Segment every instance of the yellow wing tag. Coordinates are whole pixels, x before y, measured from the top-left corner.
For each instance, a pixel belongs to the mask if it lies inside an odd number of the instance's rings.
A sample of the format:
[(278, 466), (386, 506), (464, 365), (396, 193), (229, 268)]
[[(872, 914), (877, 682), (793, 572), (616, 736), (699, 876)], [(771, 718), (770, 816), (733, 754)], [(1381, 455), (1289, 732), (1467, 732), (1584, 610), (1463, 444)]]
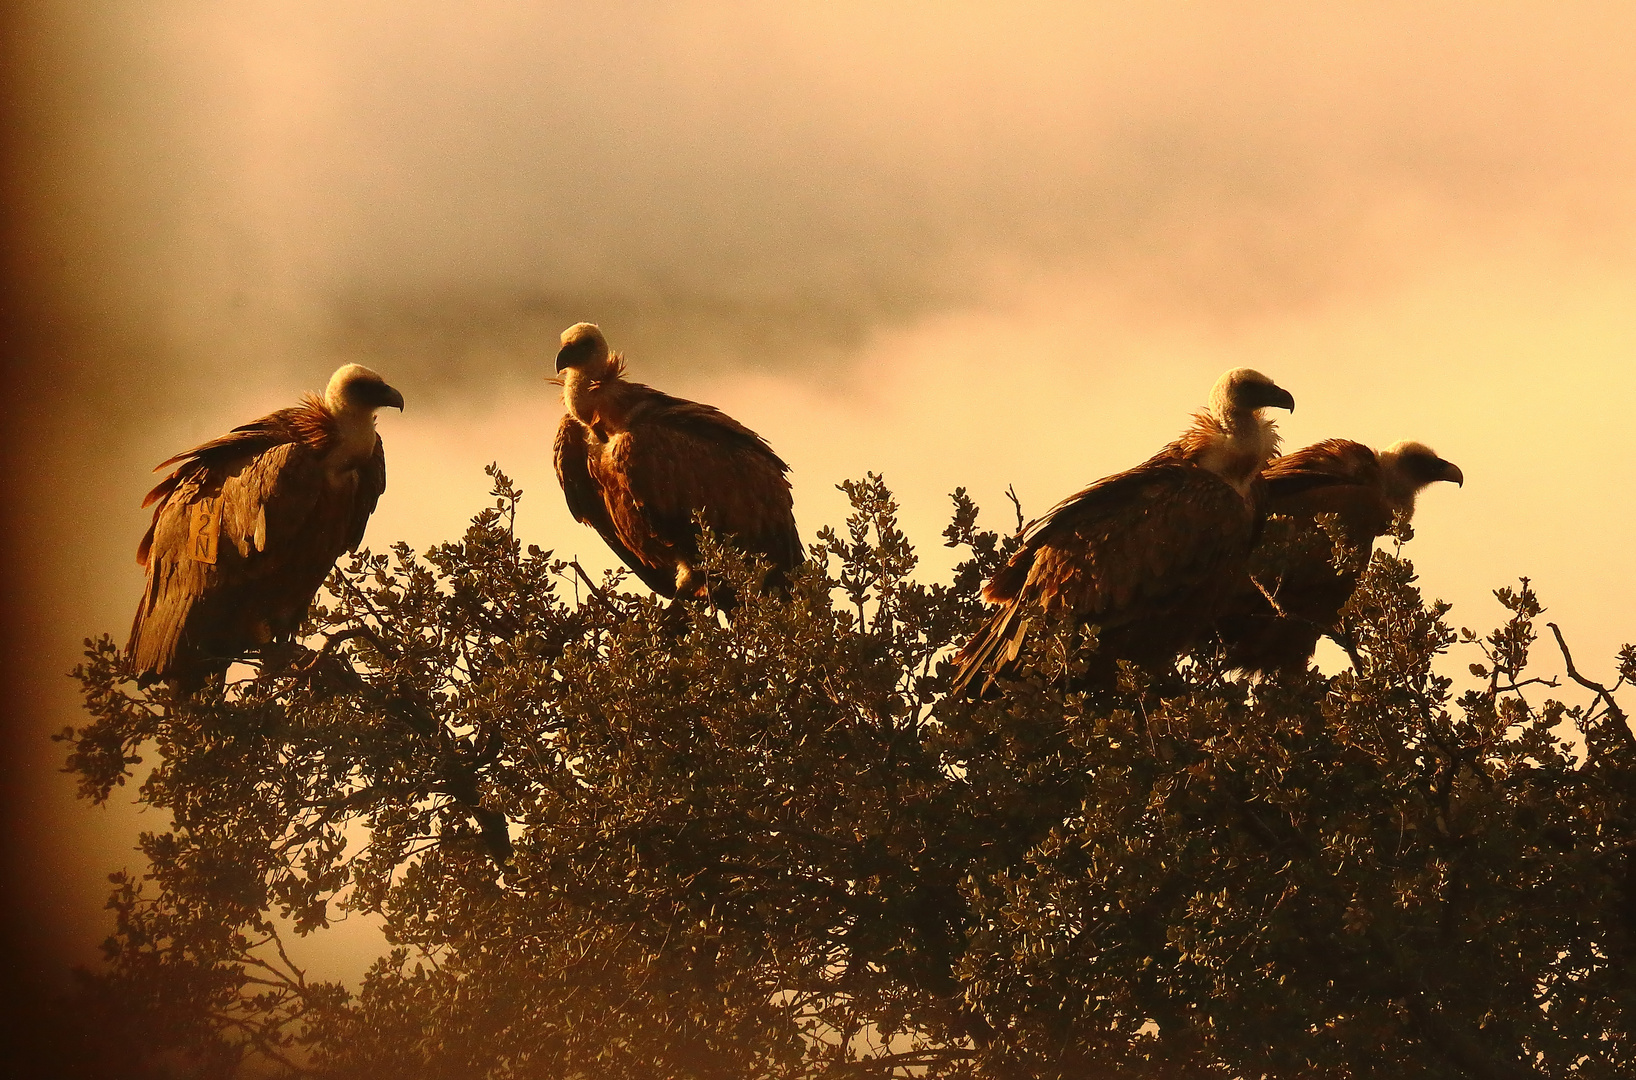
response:
[(201, 500), (192, 504), (187, 554), (192, 560), (208, 564), (216, 564), (223, 499), (219, 498)]

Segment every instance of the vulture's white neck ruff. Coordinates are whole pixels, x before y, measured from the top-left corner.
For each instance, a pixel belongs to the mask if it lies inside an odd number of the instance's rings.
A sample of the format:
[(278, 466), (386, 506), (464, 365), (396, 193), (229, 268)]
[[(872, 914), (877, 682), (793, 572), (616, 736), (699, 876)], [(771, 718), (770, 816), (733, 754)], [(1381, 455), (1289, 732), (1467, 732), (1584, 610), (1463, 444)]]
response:
[(565, 369), (563, 376), (563, 397), (565, 409), (579, 421), (588, 426), (595, 422), (594, 385), (595, 380), (578, 366)]
[(1278, 449), (1279, 439), (1274, 423), (1262, 416), (1262, 408), (1249, 406), (1248, 401), (1257, 400), (1244, 394), (1248, 385), (1271, 386), (1271, 382), (1264, 376), (1248, 368), (1236, 368), (1222, 375), (1212, 388), (1207, 407), (1208, 418), (1216, 429), (1206, 437), (1199, 463), (1220, 477), (1246, 498), (1256, 477)]
[(1257, 462), (1255, 472), (1259, 471), (1278, 451), (1280, 440), (1275, 421), (1262, 415), (1262, 410), (1235, 410), (1222, 422), (1230, 441), (1243, 452), (1251, 454)]
[(331, 408), (336, 439), (324, 459), (331, 473), (351, 469), (373, 456), (377, 440), (373, 407), (346, 403), (338, 409)]
[(1382, 468), (1382, 484), (1385, 500), (1394, 512), (1412, 514), (1420, 491), (1425, 485), (1410, 477), (1402, 467), (1396, 455), (1380, 454), (1379, 458)]
[(1220, 431), (1213, 433), (1198, 460), (1200, 465), (1219, 476), (1242, 496), (1247, 498), (1252, 483), (1266, 464), (1277, 452), (1279, 441), (1275, 423), (1261, 416), (1259, 410), (1245, 409), (1227, 409), (1219, 412), (1213, 407), (1210, 414), (1220, 426)]
[(605, 392), (619, 374), (611, 360), (598, 362), (566, 368), (563, 373), (563, 397), (565, 409), (580, 422), (588, 427), (600, 423), (605, 425), (618, 419), (607, 415)]

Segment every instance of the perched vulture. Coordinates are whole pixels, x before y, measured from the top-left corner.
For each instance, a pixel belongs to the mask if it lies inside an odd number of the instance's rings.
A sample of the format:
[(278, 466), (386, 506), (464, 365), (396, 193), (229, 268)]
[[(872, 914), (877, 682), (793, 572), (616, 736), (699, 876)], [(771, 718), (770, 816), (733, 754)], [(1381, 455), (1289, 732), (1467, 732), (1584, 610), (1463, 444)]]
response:
[(351, 363), (335, 371), (323, 396), (307, 395), (299, 405), (274, 412), (160, 464), (175, 467), (146, 497), (143, 507), (156, 503), (152, 524), (138, 547), (138, 560), (147, 570), (146, 586), (134, 618), (128, 651), (141, 680), (171, 679), (188, 688), (258, 647), (291, 637), (304, 618), (313, 597), (341, 554), (357, 546), (385, 485), (385, 462), (373, 415), (380, 407), (404, 408), (401, 394), (370, 369)]
[(555, 442), (555, 467), (570, 511), (578, 521), (595, 528), (613, 551), (651, 588), (666, 598), (692, 599), (704, 595), (706, 584), (697, 568), (696, 510), (714, 531), (732, 538), (743, 550), (767, 557), (779, 578), (804, 560), (795, 522), (787, 466), (761, 437), (713, 407), (674, 397), (624, 378), (623, 356), (612, 354), (598, 326), (580, 322), (563, 332), (557, 360), (566, 411)]
[[(1269, 544), (1258, 548), (1216, 628), (1235, 667), (1258, 673), (1308, 662), (1321, 635), (1334, 627), (1339, 611), (1353, 592), (1376, 538), (1390, 531), (1395, 514), (1412, 515), (1418, 491), (1437, 480), (1464, 485), (1461, 470), (1420, 443), (1404, 441), (1378, 452), (1350, 440), (1330, 439), (1273, 460), (1264, 471), (1269, 513), (1290, 518), (1286, 544), (1274, 551)], [(1359, 558), (1339, 569), (1334, 564), (1334, 543), (1314, 518), (1325, 513), (1334, 513), (1348, 545), (1358, 551)]]
[(1049, 618), (1069, 616), (1098, 627), (1098, 646), (1087, 675), (1087, 684), (1111, 684), (1120, 658), (1147, 665), (1169, 663), (1209, 626), (1243, 570), (1263, 516), (1259, 473), (1278, 445), (1274, 425), (1259, 413), (1266, 406), (1294, 410), (1293, 397), (1262, 374), (1242, 367), (1225, 373), (1212, 388), (1209, 405), (1180, 437), (1141, 466), (1103, 479), (1059, 504), (1021, 533), (1021, 547), (985, 587), (984, 599), (1001, 606), (956, 657), (955, 694), (986, 690), (994, 676), (1011, 671), (1030, 626), (1030, 610), (1036, 606)]

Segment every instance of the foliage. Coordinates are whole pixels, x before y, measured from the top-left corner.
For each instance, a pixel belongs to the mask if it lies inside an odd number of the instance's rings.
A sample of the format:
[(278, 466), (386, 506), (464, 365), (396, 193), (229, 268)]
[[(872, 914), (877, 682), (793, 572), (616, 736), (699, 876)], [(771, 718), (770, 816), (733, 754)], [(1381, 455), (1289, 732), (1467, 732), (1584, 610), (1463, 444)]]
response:
[[(854, 509), (843, 530), (826, 529), (786, 592), (758, 593), (759, 567), (706, 537), (707, 564), (740, 598), (731, 618), (703, 604), (669, 610), (517, 540), (513, 526), (519, 492), (495, 469), (494, 502), (456, 544), (359, 555), (338, 570), (298, 658), (280, 670), (188, 697), (137, 688), (111, 640), (90, 641), (80, 677), (92, 722), (65, 735), (84, 796), (100, 801), (151, 758), (139, 797), (173, 822), (141, 838), (149, 870), (116, 877), (107, 965), (69, 1005), (84, 1034), (112, 1037), (155, 1074), (371, 1077), (1246, 1076), (1635, 1076), (1636, 746), (1615, 695), (1636, 673), (1636, 652), (1626, 646), (1612, 689), (1575, 675), (1586, 702), (1532, 701), (1548, 685), (1527, 674), (1541, 606), (1528, 583), (1496, 593), (1511, 618), (1487, 637), (1449, 629), (1445, 604), (1425, 604), (1402, 551), (1376, 553), (1341, 628), (1356, 668), (1246, 682), (1205, 651), (1167, 673), (1129, 670), (1118, 693), (1070, 690), (1085, 633), (1066, 625), (1032, 643), (1021, 677), (990, 701), (947, 699), (948, 655), (981, 618), (978, 588), (1010, 551), (960, 491), (945, 542), (965, 555), (950, 584), (924, 585), (881, 478), (845, 484)], [(392, 947), (355, 990), (305, 980), (280, 935), (318, 933), (343, 910), (380, 919)], [(1434, 662), (1458, 647), (1482, 683), (1457, 695)]]

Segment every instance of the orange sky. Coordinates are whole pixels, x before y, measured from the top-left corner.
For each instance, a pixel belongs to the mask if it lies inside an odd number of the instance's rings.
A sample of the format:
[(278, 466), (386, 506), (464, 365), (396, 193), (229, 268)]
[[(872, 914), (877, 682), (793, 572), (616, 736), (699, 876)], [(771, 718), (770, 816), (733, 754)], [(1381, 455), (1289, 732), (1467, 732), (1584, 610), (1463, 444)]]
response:
[(8, 820), (15, 822), (17, 897), (43, 956), (94, 956), (107, 870), (131, 863), (136, 813), (76, 805), (48, 734), (77, 719), (69, 669), (83, 635), (125, 630), (141, 581), (132, 558), (152, 463), (320, 386), (339, 361), (368, 362), (404, 390), (409, 410), (382, 418), (391, 482), (366, 542), (449, 539), (484, 501), (483, 464), (497, 458), (529, 492), (521, 525), (529, 540), (606, 565), (599, 541), (566, 517), (547, 458), (559, 407), (545, 379), (558, 330), (582, 318), (600, 322), (639, 379), (717, 404), (767, 436), (794, 467), (798, 521), (807, 537), (842, 513), (837, 480), (884, 470), (934, 571), (949, 489), (966, 484), (998, 523), (1008, 482), (1036, 513), (1089, 480), (1137, 462), (1173, 435), (1224, 367), (1263, 369), (1297, 396), (1285, 441), (1422, 439), (1464, 468), (1466, 488), (1426, 494), (1412, 551), (1430, 592), (1456, 602), (1454, 621), (1484, 627), (1498, 614), (1487, 590), (1529, 573), (1592, 672), (1636, 632), (1636, 486), (1629, 412), (1636, 394), (1636, 11), (1623, 5), (1470, 4), (718, 5), (354, 4), (154, 3), (32, 5), (15, 17), (10, 83), (22, 105), (7, 256), (25, 302), (7, 431), (14, 603)]

